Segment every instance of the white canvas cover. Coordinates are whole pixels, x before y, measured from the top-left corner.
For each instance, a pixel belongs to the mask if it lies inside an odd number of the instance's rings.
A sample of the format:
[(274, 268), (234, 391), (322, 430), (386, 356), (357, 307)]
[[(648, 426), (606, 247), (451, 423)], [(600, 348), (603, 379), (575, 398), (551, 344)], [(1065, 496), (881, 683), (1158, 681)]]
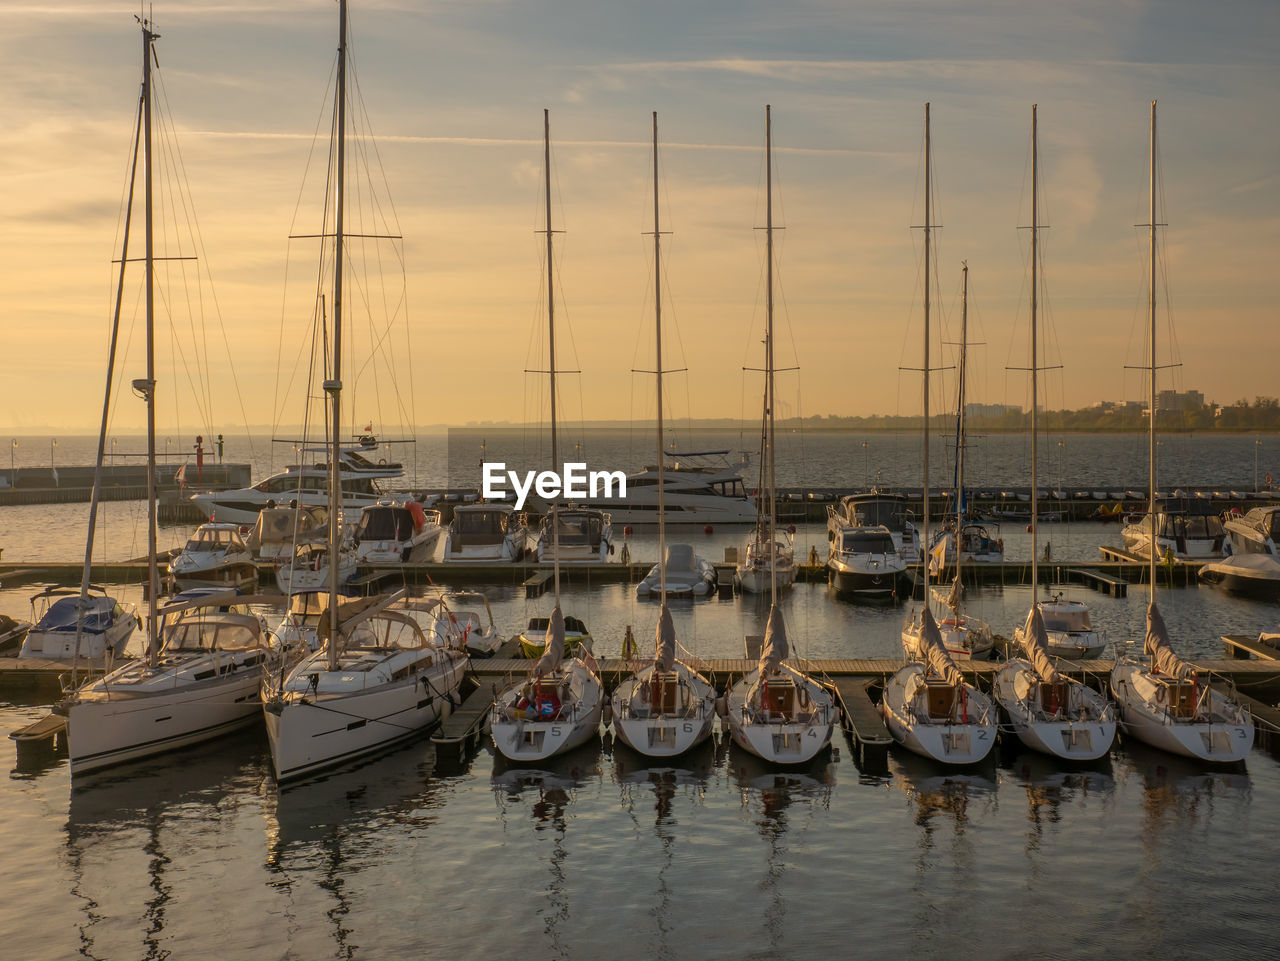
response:
[(544, 643), (544, 651), (537, 664), (535, 670), (538, 675), (552, 674), (560, 668), (563, 658), (565, 639), (565, 621), (560, 607), (557, 603), (550, 617)]
[(1175, 677), (1190, 677), (1194, 672), (1193, 666), (1179, 657), (1173, 650), (1170, 644), (1167, 628), (1154, 602), (1149, 605), (1147, 616), (1147, 627), (1144, 644), (1144, 652), (1152, 657), (1154, 669), (1158, 672)]
[(1039, 605), (1033, 605), (1025, 622), (1022, 635), (1022, 645), (1037, 675), (1044, 681), (1051, 684), (1056, 682), (1060, 676), (1053, 664), (1048, 652), (1048, 636)]
[(673, 622), (669, 608), (664, 601), (662, 606), (659, 619), (655, 633), (656, 646), (655, 651), (655, 666), (664, 673), (671, 671), (674, 665), (676, 641)]
[(789, 648), (783, 616), (779, 607), (773, 606), (770, 611), (759, 660), (759, 674), (763, 679), (776, 671), (782, 662), (789, 654)]
[(949, 654), (942, 640), (939, 629), (930, 609), (925, 607), (921, 619), (921, 630), (920, 637), (921, 653), (927, 666), (949, 684), (956, 685), (963, 683), (963, 676)]

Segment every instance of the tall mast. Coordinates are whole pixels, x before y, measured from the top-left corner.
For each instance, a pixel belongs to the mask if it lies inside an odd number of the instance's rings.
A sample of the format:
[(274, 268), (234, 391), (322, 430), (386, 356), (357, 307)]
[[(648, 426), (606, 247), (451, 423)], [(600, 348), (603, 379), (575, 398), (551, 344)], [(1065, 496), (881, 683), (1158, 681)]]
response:
[(147, 369), (144, 389), (147, 408), (147, 470), (146, 474), (148, 526), (148, 608), (150, 629), (146, 655), (148, 664), (154, 663), (159, 649), (158, 597), (160, 588), (157, 561), (157, 525), (155, 391), (154, 332), (153, 162), (151, 114), (152, 110), (151, 83), (152, 44), (159, 35), (152, 33), (150, 22), (143, 22), (143, 124), (146, 162), (144, 179), (145, 187), (145, 278), (146, 300)]
[[(544, 157), (546, 221), (546, 248), (549, 354), (551, 469), (557, 473), (562, 469), (558, 459), (557, 428), (556, 358), (555, 346), (553, 249), (552, 241), (549, 121), (549, 109), (544, 108)], [(560, 604), (560, 569), (558, 515), (558, 499), (551, 504), (551, 515), (555, 605)]]
[(655, 367), (657, 391), (657, 453), (660, 587), (663, 607), (667, 604), (665, 553), (665, 538), (663, 418), (663, 379), (661, 317), (661, 294), (659, 192), (657, 112), (652, 113), (653, 142), (654, 252), (655, 287), (655, 332), (656, 344)]
[(347, 36), (347, 0), (340, 0), (340, 29), (335, 100), (336, 122), (336, 205), (334, 282), (333, 286), (334, 332), (333, 363), (331, 378), (325, 381), (324, 388), (331, 400), (332, 409), (331, 416), (332, 433), (329, 469), (329, 522), (328, 559), (330, 564), (328, 667), (330, 671), (338, 670), (338, 606), (340, 527), (339, 523), (340, 495), (339, 463), (341, 455), (340, 420), (343, 278), (345, 188), (345, 103)]
[(957, 483), (955, 543), (955, 580), (958, 585), (961, 581), (962, 541), (962, 529), (964, 521), (964, 455), (966, 440), (964, 428), (965, 420), (965, 382), (967, 367), (967, 306), (968, 268), (967, 261), (962, 263), (963, 278), (962, 289), (961, 347), (959, 365), (959, 392), (958, 397), (959, 419), (959, 427), (957, 435)]
[(1149, 549), (1150, 603), (1154, 605), (1156, 586), (1156, 534), (1155, 495), (1157, 484), (1156, 436), (1157, 402), (1156, 379), (1156, 192), (1156, 155), (1157, 101), (1152, 100), (1150, 115), (1150, 178), (1149, 243), (1150, 258), (1149, 273), (1150, 374), (1149, 393), (1149, 505), (1148, 509)]
[(766, 104), (766, 163), (767, 185), (766, 249), (767, 265), (766, 320), (766, 402), (767, 414), (768, 502), (769, 506), (768, 541), (771, 606), (777, 603), (777, 583), (774, 569), (775, 555), (775, 455), (774, 451), (775, 439), (774, 354), (773, 325), (774, 296), (773, 281), (773, 243), (771, 141), (771, 107)]
[(925, 212), (924, 235), (924, 300), (923, 373), (923, 475), (921, 552), (924, 598), (928, 604), (929, 572), (928, 568), (929, 530), (929, 423), (930, 409), (929, 398), (930, 376), (930, 270), (932, 211), (930, 104), (925, 103)]
[(1037, 104), (1032, 106), (1032, 213), (1031, 236), (1031, 340), (1031, 482), (1030, 505), (1032, 602), (1034, 609), (1038, 595), (1038, 510), (1037, 449), (1038, 363), (1037, 333), (1038, 279), (1038, 162)]

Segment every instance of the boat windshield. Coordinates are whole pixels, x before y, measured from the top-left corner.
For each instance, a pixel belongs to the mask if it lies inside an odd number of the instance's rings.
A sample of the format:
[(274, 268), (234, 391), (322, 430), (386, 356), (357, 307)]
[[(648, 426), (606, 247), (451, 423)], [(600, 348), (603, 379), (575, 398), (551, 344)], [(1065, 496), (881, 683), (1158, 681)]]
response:
[(870, 532), (854, 529), (844, 531), (841, 536), (840, 543), (840, 551), (844, 553), (873, 554), (892, 554), (897, 551), (892, 538), (888, 531)]
[(242, 546), (237, 531), (229, 528), (210, 529), (206, 528), (199, 528), (187, 542), (184, 549), (189, 553), (222, 551), (229, 548)]
[(255, 617), (186, 617), (173, 624), (165, 637), (164, 650), (168, 652), (187, 651), (238, 651), (249, 650), (262, 646), (260, 625)]
[(356, 536), (361, 540), (407, 540), (412, 536), (415, 525), (410, 511), (404, 507), (375, 506), (366, 508), (362, 514)]
[[(559, 541), (562, 546), (595, 546), (600, 542), (602, 535), (602, 521), (599, 515), (568, 514), (570, 515), (559, 515), (557, 524)], [(552, 532), (548, 529), (544, 536), (549, 540)]]
[(851, 517), (855, 515), (861, 518), (859, 522), (862, 526), (883, 526), (892, 531), (901, 531), (904, 527), (904, 512), (902, 502), (896, 499), (882, 498), (863, 500), (846, 500), (846, 510)]

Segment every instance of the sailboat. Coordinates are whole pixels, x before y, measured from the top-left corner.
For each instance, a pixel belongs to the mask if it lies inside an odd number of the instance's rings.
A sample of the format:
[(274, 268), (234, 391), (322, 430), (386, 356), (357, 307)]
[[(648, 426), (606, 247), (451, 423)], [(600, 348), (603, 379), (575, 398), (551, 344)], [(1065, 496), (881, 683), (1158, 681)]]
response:
[[(669, 757), (681, 755), (703, 741), (711, 734), (717, 693), (707, 679), (692, 666), (676, 657), (678, 643), (667, 599), (667, 564), (659, 565), (661, 607), (656, 629), (653, 661), (624, 679), (613, 692), (611, 703), (614, 730), (621, 741), (646, 756)], [(661, 312), (661, 234), (659, 218), (657, 111), (653, 115), (655, 321), (657, 402), (656, 431), (658, 451), (658, 539), (660, 556), (665, 556), (666, 534), (662, 448), (663, 428), (663, 378)]]
[[(747, 751), (775, 764), (804, 764), (830, 744), (836, 717), (832, 694), (824, 684), (786, 662), (790, 652), (783, 613), (776, 602), (780, 584), (771, 567), (769, 579), (770, 609), (757, 670), (748, 672), (726, 692), (727, 721), (733, 741)], [(772, 478), (775, 449), (774, 414), (775, 410), (773, 314), (774, 302), (773, 263), (772, 168), (771, 108), (766, 106), (766, 394), (768, 474)], [(768, 542), (775, 542), (776, 492), (770, 486), (768, 512)]]
[[(559, 501), (552, 501), (549, 511), (553, 565), (554, 603), (543, 640), (542, 652), (529, 676), (499, 692), (490, 710), (491, 734), (496, 750), (512, 761), (540, 761), (578, 746), (598, 735), (605, 694), (591, 653), (580, 645), (577, 655), (566, 661), (566, 626), (560, 598)], [(544, 142), (546, 217), (546, 246), (551, 414), (551, 456), (554, 467), (560, 469), (556, 417), (556, 372), (553, 266), (553, 232), (551, 220), (551, 190), (549, 110), (544, 110)]]
[[(262, 699), (273, 765), (278, 783), (300, 778), (421, 735), (454, 703), (469, 658), (458, 642), (443, 630), (437, 615), (422, 617), (418, 611), (392, 609), (404, 592), (339, 604), (339, 567), (329, 565), (328, 602), (317, 629), (323, 648), (306, 656), (285, 674), (269, 674), (263, 685)], [(332, 405), (329, 420), (329, 557), (339, 557), (340, 515), (342, 344), (344, 257), (347, 31), (347, 2), (340, 0), (340, 14), (333, 153), (335, 161), (332, 370), (323, 387)]]
[[(1156, 604), (1156, 550), (1148, 551), (1150, 594), (1143, 651), (1151, 658), (1146, 666), (1126, 656), (1118, 659), (1109, 678), (1112, 695), (1119, 707), (1124, 732), (1162, 750), (1207, 761), (1229, 763), (1243, 760), (1253, 747), (1254, 723), (1250, 713), (1241, 705), (1207, 683), (1201, 683), (1195, 667), (1178, 657), (1171, 647), (1168, 631)], [(1152, 100), (1150, 122), (1149, 288), (1148, 292), (1150, 357), (1149, 362), (1149, 522), (1154, 521), (1156, 510), (1156, 424), (1157, 420), (1156, 363), (1156, 117), (1156, 102)]]
[[(954, 658), (980, 660), (989, 655), (994, 643), (994, 637), (988, 623), (965, 612), (963, 606), (962, 562), (973, 557), (969, 547), (970, 538), (975, 535), (973, 528), (979, 526), (966, 521), (964, 515), (964, 453), (966, 440), (964, 428), (965, 382), (967, 367), (967, 335), (968, 267), (966, 262), (963, 266), (962, 299), (962, 313), (959, 376), (959, 409), (957, 437), (957, 496), (955, 525), (952, 531), (943, 530), (939, 542), (931, 552), (930, 563), (936, 558), (941, 563), (932, 571), (939, 574), (947, 558), (945, 547), (948, 543), (961, 545), (952, 558), (953, 574), (951, 589), (944, 597), (935, 592), (934, 598), (949, 610), (938, 624), (944, 645)], [(919, 633), (907, 631), (903, 634), (904, 645), (915, 644)], [(1003, 558), (1003, 546), (999, 545), (999, 557)]]
[[(926, 105), (925, 195), (923, 333), (923, 407), (924, 423), (922, 456), (923, 496), (920, 531), (922, 544), (929, 544), (929, 496), (930, 474), (929, 468), (930, 372), (930, 334), (932, 226), (932, 177), (929, 124), (929, 104)], [(990, 652), (993, 641), (989, 626), (979, 619), (963, 613), (961, 599), (962, 590), (960, 565), (957, 561), (951, 592), (940, 600), (951, 611), (940, 624), (931, 616), (945, 649), (951, 656), (966, 659), (980, 659)], [(919, 615), (913, 610), (901, 633), (901, 640), (906, 657), (924, 659), (925, 647), (923, 611), (928, 609), (932, 597), (929, 584), (931, 569), (926, 556), (922, 565), (924, 607)], [(967, 336), (967, 288), (968, 268), (964, 266), (964, 333), (962, 340)], [(964, 475), (960, 472), (959, 478), (962, 485)], [(965, 377), (962, 364), (961, 381)]]
[[(929, 573), (927, 561), (921, 564), (925, 600), (919, 616), (913, 614), (902, 632), (902, 642), (908, 657), (914, 659), (887, 681), (880, 708), (892, 736), (910, 750), (945, 763), (964, 764), (980, 761), (988, 754), (995, 741), (995, 711), (987, 697), (963, 679), (950, 654), (929, 605)], [(929, 505), (930, 309), (932, 222), (932, 177), (929, 103), (925, 103), (925, 173), (923, 375), (923, 498), (921, 524), (921, 543), (928, 544)]]
[[(143, 68), (139, 115), (140, 135), (135, 143), (134, 172), (144, 154), (146, 343), (147, 349), (146, 378), (133, 381), (134, 391), (145, 400), (147, 413), (148, 635), (145, 655), (75, 690), (54, 708), (66, 717), (69, 763), (73, 776), (201, 742), (255, 722), (259, 716), (258, 692), (263, 673), (280, 664), (281, 651), (267, 642), (265, 621), (258, 615), (217, 610), (234, 591), (159, 610), (160, 580), (157, 558), (157, 526), (155, 416), (156, 381), (154, 359), (155, 300), (153, 223), (152, 68), (156, 35), (149, 20), (142, 20)], [(126, 222), (111, 351), (112, 366), (128, 250), (129, 226)], [(83, 593), (88, 584), (94, 513), (91, 509), (90, 548), (85, 557)], [(103, 433), (100, 437), (98, 463), (102, 462)], [(108, 406), (104, 401), (104, 433)], [(134, 205), (131, 188), (128, 210)], [(95, 477), (95, 503), (99, 482)]]
[[(762, 512), (757, 520), (751, 537), (744, 546), (742, 559), (735, 566), (735, 578), (740, 590), (746, 593), (764, 593), (774, 581), (781, 589), (793, 585), (796, 575), (794, 534), (789, 531), (777, 532), (773, 517), (766, 518)], [(773, 460), (768, 456), (769, 448), (768, 418), (769, 392), (767, 386), (764, 397), (764, 423), (761, 435), (760, 488), (764, 493), (760, 504), (772, 506), (774, 499), (772, 493), (774, 487)], [(772, 359), (772, 342), (766, 343), (766, 360)], [(770, 369), (766, 371), (766, 377), (771, 378), (774, 372)]]

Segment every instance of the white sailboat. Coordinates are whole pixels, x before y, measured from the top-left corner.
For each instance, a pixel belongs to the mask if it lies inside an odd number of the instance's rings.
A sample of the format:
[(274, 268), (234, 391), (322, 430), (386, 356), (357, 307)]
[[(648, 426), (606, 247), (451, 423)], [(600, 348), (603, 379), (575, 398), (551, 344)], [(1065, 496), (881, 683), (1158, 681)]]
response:
[[(611, 703), (614, 729), (619, 739), (635, 750), (650, 757), (674, 757), (682, 754), (710, 737), (715, 711), (716, 690), (694, 666), (676, 657), (678, 643), (667, 599), (667, 565), (660, 563), (658, 589), (662, 602), (656, 629), (653, 661), (624, 679), (613, 692)], [(660, 556), (666, 556), (664, 503), (661, 449), (663, 434), (663, 378), (661, 312), (661, 234), (659, 218), (657, 113), (653, 114), (655, 316), (657, 404), (656, 431), (658, 449), (658, 539)]]
[(1030, 346), (1031, 405), (1031, 472), (1030, 505), (1032, 606), (1024, 624), (1013, 632), (1014, 642), (1022, 647), (1027, 657), (1010, 659), (997, 674), (994, 685), (995, 698), (1012, 722), (1015, 734), (1027, 747), (1069, 760), (1096, 760), (1109, 752), (1115, 733), (1115, 710), (1104, 696), (1056, 669), (1049, 655), (1056, 653), (1045, 622), (1050, 617), (1057, 627), (1071, 623), (1073, 610), (1083, 607), (1086, 622), (1089, 613), (1081, 601), (1064, 601), (1059, 594), (1050, 601), (1039, 601), (1038, 496), (1037, 470), (1039, 369), (1038, 328), (1038, 146), (1037, 107), (1032, 105), (1032, 124), (1031, 323)]
[[(1247, 709), (1208, 684), (1201, 684), (1194, 666), (1180, 659), (1172, 650), (1164, 621), (1156, 606), (1156, 551), (1148, 551), (1150, 595), (1143, 652), (1151, 658), (1146, 666), (1126, 656), (1119, 657), (1110, 677), (1111, 692), (1120, 710), (1123, 731), (1155, 747), (1174, 753), (1210, 762), (1229, 763), (1243, 760), (1253, 747), (1254, 723)], [(1156, 193), (1156, 102), (1152, 100), (1150, 125), (1149, 296), (1149, 517), (1156, 512), (1156, 424), (1157, 420), (1156, 361)]]
[[(830, 744), (835, 722), (835, 708), (831, 690), (801, 670), (784, 662), (790, 653), (783, 614), (777, 603), (779, 580), (768, 577), (771, 605), (758, 667), (744, 675), (726, 694), (727, 721), (733, 741), (746, 751), (774, 764), (801, 764), (809, 761)], [(772, 161), (771, 109), (766, 105), (766, 392), (768, 475), (772, 477), (775, 446), (774, 414), (776, 405), (774, 390), (773, 323), (774, 294), (773, 269)], [(770, 485), (768, 542), (775, 540), (776, 493)]]
[[(742, 556), (735, 566), (735, 580), (743, 593), (765, 593), (774, 582), (780, 588), (789, 588), (794, 582), (796, 574), (794, 534), (786, 530), (778, 531), (772, 517), (759, 516), (751, 536), (742, 549)], [(767, 386), (764, 395), (764, 424), (761, 434), (760, 489), (765, 492), (760, 504), (771, 509), (774, 502), (772, 495), (775, 482), (772, 459), (769, 455), (768, 415), (769, 391)], [(772, 362), (772, 343), (766, 342), (766, 365)], [(774, 372), (771, 367), (765, 371), (766, 378), (772, 378)]]
[[(439, 720), (454, 701), (467, 663), (467, 654), (428, 621), (426, 629), (413, 612), (391, 609), (401, 594), (356, 600), (339, 606), (339, 565), (328, 566), (328, 607), (317, 629), (324, 648), (305, 657), (283, 677), (270, 675), (263, 684), (263, 706), (275, 775), (280, 784), (380, 750), (418, 736)], [(329, 525), (328, 557), (339, 556), (341, 391), (344, 258), (347, 32), (347, 2), (341, 0), (333, 149), (336, 161), (333, 248), (333, 345), (331, 377), (323, 383), (330, 402)]]
[[(142, 20), (143, 66), (139, 140), (134, 153), (134, 170), (142, 153), (145, 157), (145, 269), (147, 378), (133, 381), (133, 389), (146, 401), (147, 433), (148, 600), (150, 612), (145, 656), (73, 691), (54, 708), (65, 716), (72, 776), (201, 742), (255, 722), (260, 712), (258, 693), (263, 673), (279, 664), (282, 653), (267, 642), (264, 621), (255, 615), (216, 610), (231, 594), (208, 597), (164, 611), (159, 611), (160, 579), (157, 560), (155, 417), (156, 384), (154, 358), (155, 301), (153, 224), (152, 67), (156, 35), (149, 20)], [(127, 222), (116, 308), (116, 326), (128, 255)], [(172, 616), (199, 607), (206, 612)], [(89, 558), (86, 554), (84, 578), (87, 585)]]
[[(512, 761), (540, 761), (578, 746), (598, 736), (604, 701), (604, 690), (596, 671), (594, 657), (581, 645), (576, 656), (565, 662), (565, 621), (560, 601), (559, 503), (550, 504), (554, 590), (554, 607), (548, 622), (542, 653), (528, 677), (498, 693), (490, 710), (491, 735), (497, 751)], [(551, 460), (557, 470), (563, 470), (558, 458), (555, 330), (551, 206), (549, 111), (544, 109), (544, 142), (546, 217), (546, 246), (551, 414)]]
[[(923, 341), (923, 413), (924, 423), (922, 456), (923, 496), (920, 531), (921, 543), (929, 544), (929, 493), (930, 347), (932, 223), (932, 176), (929, 107), (926, 103), (925, 122), (925, 187)], [(983, 621), (962, 612), (960, 566), (957, 560), (952, 590), (941, 599), (950, 612), (939, 626), (931, 614), (929, 619), (939, 631), (944, 648), (953, 658), (980, 659), (990, 652), (993, 641), (989, 626)], [(913, 609), (900, 635), (905, 655), (909, 658), (923, 658), (925, 652), (924, 615), (933, 599), (929, 585), (930, 567), (927, 556), (921, 566), (923, 585), (923, 605), (919, 614)], [(965, 337), (967, 337), (967, 288), (968, 268), (964, 266), (964, 309)], [(962, 488), (963, 472), (959, 476)]]

